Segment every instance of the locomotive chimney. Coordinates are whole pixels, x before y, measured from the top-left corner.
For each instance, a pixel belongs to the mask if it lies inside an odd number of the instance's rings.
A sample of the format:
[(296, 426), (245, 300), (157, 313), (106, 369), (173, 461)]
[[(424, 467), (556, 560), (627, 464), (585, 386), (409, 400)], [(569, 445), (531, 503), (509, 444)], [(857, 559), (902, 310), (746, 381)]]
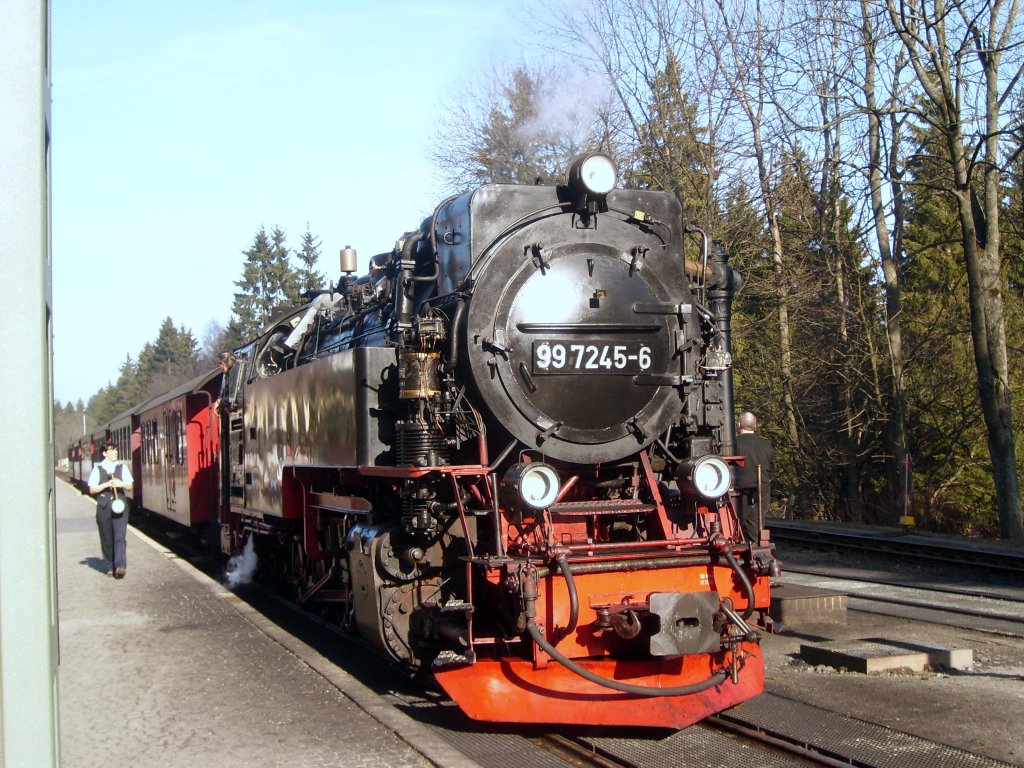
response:
[[(708, 308), (714, 317), (721, 335), (722, 352), (731, 360), (731, 319), (732, 303), (735, 293), (742, 284), (742, 275), (728, 264), (728, 253), (722, 244), (716, 241), (712, 246), (709, 256), (710, 275), (708, 281)], [(724, 415), (720, 438), (721, 444), (720, 453), (725, 456), (735, 455), (736, 445), (732, 370), (730, 366), (725, 368), (719, 373), (722, 389)]]

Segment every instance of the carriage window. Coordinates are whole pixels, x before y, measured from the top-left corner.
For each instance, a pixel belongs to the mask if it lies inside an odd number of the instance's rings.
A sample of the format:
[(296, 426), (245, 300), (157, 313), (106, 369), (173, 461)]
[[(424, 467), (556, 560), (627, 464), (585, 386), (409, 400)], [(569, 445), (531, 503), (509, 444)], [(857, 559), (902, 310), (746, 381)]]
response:
[(185, 463), (186, 455), (186, 435), (182, 417), (182, 413), (180, 410), (175, 413), (175, 427), (177, 438), (177, 463), (181, 464)]
[(169, 414), (169, 448), (170, 454), (168, 463), (179, 463), (179, 458), (180, 439), (179, 430), (179, 423), (176, 417), (177, 413), (173, 412)]

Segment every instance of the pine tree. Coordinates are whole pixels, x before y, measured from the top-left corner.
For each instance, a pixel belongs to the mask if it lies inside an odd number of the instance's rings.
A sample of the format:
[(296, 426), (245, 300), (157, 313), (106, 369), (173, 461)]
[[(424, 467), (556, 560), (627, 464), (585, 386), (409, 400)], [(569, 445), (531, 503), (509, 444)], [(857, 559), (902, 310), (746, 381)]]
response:
[(687, 216), (706, 229), (711, 229), (715, 209), (711, 163), (714, 154), (704, 140), (707, 128), (699, 124), (696, 107), (682, 89), (679, 66), (676, 56), (670, 52), (665, 67), (651, 84), (651, 101), (647, 113), (647, 123), (641, 126), (637, 154), (637, 163), (630, 180), (639, 188), (659, 189), (675, 193), (682, 203)]
[(137, 366), (130, 355), (126, 355), (125, 361), (120, 368), (120, 375), (117, 381), (110, 389), (107, 407), (113, 412), (110, 416), (114, 416), (137, 404), (141, 398), (141, 383), (139, 379)]
[(542, 85), (541, 77), (518, 67), (512, 74), (510, 81), (503, 85), (500, 98), (491, 108), (482, 136), (483, 140), (473, 159), (477, 167), (477, 179), (479, 183), (508, 183), (531, 184), (538, 182), (548, 184), (561, 182), (566, 162), (574, 152), (571, 147), (567, 153), (560, 148), (561, 138), (550, 128), (536, 124)]
[(101, 424), (113, 418), (116, 414), (109, 404), (110, 387), (103, 387), (89, 399), (87, 409), (90, 419), (90, 423), (97, 423)]
[(298, 294), (295, 298), (295, 303), (299, 303), (303, 295), (308, 293), (323, 290), (325, 282), (324, 275), (315, 269), (321, 254), (321, 244), (319, 239), (314, 237), (310, 230), (307, 222), (306, 230), (302, 237), (300, 250), (296, 254), (300, 264), (297, 274)]
[(282, 308), (298, 303), (299, 285), (298, 278), (289, 261), (290, 252), (286, 245), (285, 233), (277, 226), (269, 236), (262, 225), (254, 237), (252, 246), (243, 252), (246, 257), (242, 277), (234, 283), (240, 290), (236, 292), (232, 310), (232, 320), (228, 327), (229, 334), (245, 339), (253, 336), (263, 329)]
[(299, 276), (290, 261), (290, 250), (287, 246), (285, 232), (279, 227), (275, 227), (271, 234), (270, 243), (269, 277), (268, 284), (270, 303), (270, 317), (276, 316), (283, 308), (301, 305), (303, 301), (299, 296)]
[(155, 342), (147, 343), (139, 355), (137, 366), (138, 390), (140, 398), (144, 399), (184, 382), (197, 373), (197, 359), (198, 345), (190, 330), (183, 326), (179, 329), (174, 324), (171, 318), (167, 316), (162, 324)]
[(234, 283), (240, 290), (234, 294), (235, 298), (232, 309), (233, 316), (242, 336), (252, 335), (269, 320), (271, 304), (271, 279), (270, 275), (271, 253), (271, 246), (264, 227), (261, 226), (254, 237), (252, 246), (243, 252), (246, 258), (241, 279)]
[(238, 317), (233, 315), (229, 320), (221, 338), (222, 351), (235, 349), (242, 346), (255, 335), (255, 331), (248, 330)]
[(973, 361), (967, 276), (964, 268), (956, 205), (949, 191), (940, 135), (936, 131), (917, 130), (918, 151), (910, 163), (907, 188), (906, 262), (904, 276), (903, 305), (907, 355), (906, 359), (908, 446), (912, 461), (914, 508), (921, 523), (933, 529), (977, 534), (997, 532), (994, 486), (987, 456), (984, 422), (976, 392), (976, 374)]

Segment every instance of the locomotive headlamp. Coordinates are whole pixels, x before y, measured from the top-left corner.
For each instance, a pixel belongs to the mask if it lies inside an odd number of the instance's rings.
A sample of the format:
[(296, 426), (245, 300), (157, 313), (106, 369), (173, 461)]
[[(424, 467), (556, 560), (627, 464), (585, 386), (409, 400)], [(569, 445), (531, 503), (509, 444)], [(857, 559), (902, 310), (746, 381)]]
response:
[(518, 463), (509, 468), (502, 479), (502, 491), (506, 505), (521, 510), (542, 510), (554, 503), (560, 488), (559, 474), (550, 465), (539, 462)]
[(589, 214), (607, 210), (607, 206), (604, 200), (605, 196), (614, 189), (618, 181), (615, 163), (609, 156), (599, 153), (589, 153), (575, 159), (570, 166), (568, 174), (568, 182), (576, 209)]
[(685, 461), (681, 464), (677, 472), (677, 480), (681, 491), (694, 492), (707, 499), (718, 499), (728, 491), (731, 484), (731, 473), (728, 464), (720, 457), (713, 455), (707, 455)]
[(617, 171), (614, 163), (608, 156), (601, 154), (588, 154), (576, 160), (570, 170), (570, 184), (574, 182), (574, 175), (578, 178), (580, 183), (590, 192), (596, 195), (604, 195), (614, 189), (617, 181)]

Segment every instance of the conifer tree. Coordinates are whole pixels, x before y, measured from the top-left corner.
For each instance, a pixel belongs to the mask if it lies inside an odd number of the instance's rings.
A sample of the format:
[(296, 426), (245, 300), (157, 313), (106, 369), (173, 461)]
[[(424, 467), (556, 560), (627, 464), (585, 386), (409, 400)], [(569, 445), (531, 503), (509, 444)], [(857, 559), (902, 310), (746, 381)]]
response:
[(235, 298), (232, 309), (233, 317), (242, 335), (248, 335), (263, 326), (269, 318), (272, 286), (270, 273), (271, 247), (265, 228), (261, 226), (254, 237), (253, 244), (243, 252), (246, 258), (243, 268), (242, 278), (234, 283), (240, 290), (234, 294)]
[(244, 253), (246, 258), (241, 279), (234, 283), (240, 290), (236, 292), (232, 310), (233, 315), (228, 329), (230, 337), (236, 335), (243, 339), (252, 337), (262, 330), (281, 309), (296, 302), (298, 295), (298, 279), (289, 262), (290, 253), (285, 241), (285, 233), (277, 226), (268, 236), (265, 227), (261, 226), (254, 237), (253, 244)]
[(140, 399), (141, 390), (137, 367), (130, 355), (126, 355), (126, 359), (120, 368), (120, 374), (118, 380), (111, 388), (107, 402), (107, 406), (111, 412), (111, 418), (138, 403)]
[(907, 257), (904, 267), (904, 323), (907, 339), (906, 375), (908, 384), (908, 447), (911, 455), (916, 514), (928, 527), (946, 530), (959, 525), (961, 532), (991, 532), (992, 519), (985, 520), (968, 510), (995, 509), (990, 467), (986, 467), (984, 423), (974, 391), (975, 374), (971, 347), (967, 276), (962, 264), (959, 229), (954, 201), (948, 192), (939, 133), (919, 127), (913, 133), (918, 147), (909, 164), (907, 178), (907, 223), (904, 241)]
[(321, 244), (319, 239), (314, 237), (310, 230), (307, 222), (306, 230), (302, 236), (301, 245), (297, 255), (300, 264), (297, 273), (298, 294), (295, 298), (295, 303), (299, 303), (304, 294), (324, 289), (325, 280), (324, 275), (316, 269), (317, 264), (321, 254)]
[(666, 66), (657, 75), (651, 86), (651, 102), (649, 106), (647, 122), (640, 127), (636, 166), (631, 181), (638, 188), (658, 189), (673, 192), (680, 200), (689, 219), (710, 231), (715, 208), (712, 179), (713, 152), (703, 139), (708, 130), (699, 123), (696, 107), (682, 88), (678, 59), (669, 51)]
[(138, 358), (137, 369), (140, 396), (144, 399), (185, 381), (196, 374), (196, 369), (198, 345), (190, 330), (183, 326), (179, 329), (174, 324), (172, 318), (166, 317), (162, 324), (155, 341), (145, 345)]

